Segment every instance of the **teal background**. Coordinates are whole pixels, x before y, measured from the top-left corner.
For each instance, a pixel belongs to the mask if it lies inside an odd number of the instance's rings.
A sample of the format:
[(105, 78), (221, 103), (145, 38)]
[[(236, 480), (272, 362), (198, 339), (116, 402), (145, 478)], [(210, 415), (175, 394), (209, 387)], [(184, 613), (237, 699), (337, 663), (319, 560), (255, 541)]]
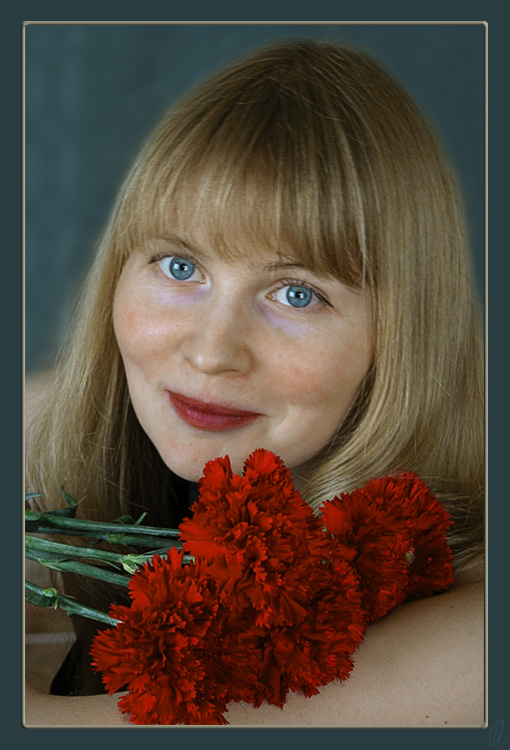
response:
[(484, 67), (485, 27), (481, 24), (257, 24), (95, 25), (27, 25), (26, 30), (26, 92), (25, 105), (26, 128), (25, 351), (28, 372), (50, 365), (68, 322), (76, 295), (121, 181), (140, 144), (169, 105), (194, 84), (236, 56), (265, 43), (288, 37), (312, 37), (354, 44), (372, 54), (400, 80), (425, 111), (442, 138), (459, 177), (466, 206), (480, 296), (483, 300), (484, 246)]

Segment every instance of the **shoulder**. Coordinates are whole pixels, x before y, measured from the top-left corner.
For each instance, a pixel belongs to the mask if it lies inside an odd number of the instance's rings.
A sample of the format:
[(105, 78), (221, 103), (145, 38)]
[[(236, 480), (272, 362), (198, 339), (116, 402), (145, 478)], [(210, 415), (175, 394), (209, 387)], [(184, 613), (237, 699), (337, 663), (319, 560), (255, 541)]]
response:
[(355, 667), (350, 678), (342, 684), (334, 683), (323, 688), (320, 694), (308, 699), (296, 694), (291, 694), (283, 709), (265, 705), (256, 710), (243, 704), (231, 705), (227, 718), (231, 724), (354, 726), (437, 726), (451, 725), (482, 726), (484, 721), (484, 592), (483, 583), (475, 582), (460, 585), (443, 594), (404, 605), (369, 627), (364, 641), (355, 655)]

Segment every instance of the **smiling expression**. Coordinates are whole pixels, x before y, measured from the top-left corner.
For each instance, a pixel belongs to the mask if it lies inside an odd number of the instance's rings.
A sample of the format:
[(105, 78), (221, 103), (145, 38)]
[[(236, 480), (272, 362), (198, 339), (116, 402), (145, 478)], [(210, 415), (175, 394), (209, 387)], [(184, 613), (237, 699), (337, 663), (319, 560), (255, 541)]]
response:
[(318, 453), (334, 436), (347, 413), (370, 366), (373, 350), (370, 295), (367, 291), (350, 289), (337, 279), (320, 277), (287, 259), (247, 246), (242, 260), (228, 261), (215, 254), (197, 231), (192, 238), (172, 234), (150, 239), (126, 261), (117, 287), (114, 304), (114, 328), (125, 368), (131, 400), (139, 421), (168, 467), (181, 477), (197, 482), (207, 461), (228, 454), (237, 473), (249, 454), (259, 447), (271, 450), (283, 459), (289, 469), (296, 469)]

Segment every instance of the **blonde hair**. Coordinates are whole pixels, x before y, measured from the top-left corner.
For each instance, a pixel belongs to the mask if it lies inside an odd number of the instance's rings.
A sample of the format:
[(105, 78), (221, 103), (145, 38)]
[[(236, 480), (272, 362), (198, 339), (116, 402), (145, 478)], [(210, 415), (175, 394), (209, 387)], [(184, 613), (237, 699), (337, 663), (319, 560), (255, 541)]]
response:
[(55, 504), (61, 484), (81, 502), (84, 515), (112, 519), (123, 513), (149, 507), (148, 523), (177, 523), (172, 507), (184, 490), (163, 463), (134, 416), (112, 324), (113, 296), (124, 262), (147, 235), (200, 223), (216, 251), (230, 256), (242, 252), (243, 238), (291, 252), (304, 266), (333, 275), (351, 287), (369, 286), (374, 300), (375, 338), (374, 363), (348, 416), (332, 443), (310, 464), (304, 496), (315, 509), (326, 499), (365, 483), (369, 478), (407, 469), (418, 471), (457, 521), (452, 541), (458, 560), (465, 565), (478, 554), (483, 538), (483, 388), (481, 328), (462, 216), (455, 181), (430, 126), (401, 87), (365, 54), (325, 43), (295, 41), (260, 50), (212, 77), (172, 109), (147, 141), (124, 184), (102, 241), (77, 311), (76, 320), (60, 362), (53, 394), (49, 397), (29, 451), (28, 488), (42, 493), (48, 504)]

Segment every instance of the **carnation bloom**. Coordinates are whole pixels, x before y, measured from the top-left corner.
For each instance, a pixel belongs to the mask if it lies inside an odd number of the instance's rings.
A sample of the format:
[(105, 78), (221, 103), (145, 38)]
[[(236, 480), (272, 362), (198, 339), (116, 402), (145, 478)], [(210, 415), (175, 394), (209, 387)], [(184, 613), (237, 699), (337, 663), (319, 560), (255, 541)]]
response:
[(182, 554), (172, 549), (168, 558), (155, 557), (133, 576), (128, 587), (133, 601), (131, 607), (112, 605), (110, 615), (120, 621), (116, 627), (100, 632), (94, 639), (91, 652), (95, 669), (102, 672), (104, 682), (110, 695), (124, 687), (130, 692), (119, 700), (120, 711), (131, 715), (131, 721), (136, 724), (226, 724), (222, 715), (226, 707), (226, 686), (220, 687), (215, 679), (214, 663), (218, 656), (218, 629), (222, 621), (217, 619), (218, 605), (214, 584), (205, 572), (201, 564), (182, 566)]
[(193, 517), (184, 520), (180, 527), (184, 548), (192, 554), (208, 562), (210, 573), (217, 581), (222, 604), (243, 614), (246, 627), (288, 625), (302, 620), (307, 614), (306, 608), (321, 572), (319, 563), (329, 557), (329, 545), (320, 521), (294, 488), (291, 475), (279, 458), (266, 450), (258, 450), (246, 461), (243, 476), (233, 474), (228, 457), (209, 462), (199, 483), (199, 499), (192, 507)]
[(308, 616), (294, 625), (268, 629), (263, 644), (263, 658), (259, 678), (264, 687), (253, 702), (257, 707), (265, 700), (275, 705), (283, 706), (289, 691), (301, 691), (306, 697), (319, 693), (319, 688), (335, 679), (346, 680), (353, 667), (352, 655), (362, 641), (366, 627), (359, 584), (352, 568), (348, 563), (339, 562), (334, 568), (332, 564), (324, 565), (322, 572), (322, 585), (308, 605)]
[(403, 591), (408, 583), (408, 565), (406, 554), (410, 547), (410, 538), (405, 529), (396, 524), (391, 514), (374, 498), (362, 491), (357, 491), (347, 494), (342, 494), (323, 504), (322, 513), (326, 529), (332, 534), (332, 556), (334, 560), (351, 562), (357, 572), (363, 596), (363, 607), (368, 621), (379, 619), (401, 600)]
[(411, 526), (413, 534), (411, 550), (411, 560), (409, 568), (409, 582), (406, 588), (405, 596), (429, 596), (436, 592), (446, 590), (454, 583), (453, 564), (453, 555), (447, 541), (447, 534), (453, 523), (452, 519), (427, 486), (415, 473), (406, 472), (397, 477), (404, 499), (398, 510)]
[(452, 555), (446, 540), (446, 533), (451, 524), (449, 516), (423, 482), (414, 473), (406, 472), (398, 476), (371, 480), (363, 488), (341, 495), (323, 504), (321, 511), (326, 529), (332, 536), (332, 558), (351, 561), (359, 576), (367, 620), (377, 620), (412, 594), (433, 592), (445, 589), (453, 582)]

